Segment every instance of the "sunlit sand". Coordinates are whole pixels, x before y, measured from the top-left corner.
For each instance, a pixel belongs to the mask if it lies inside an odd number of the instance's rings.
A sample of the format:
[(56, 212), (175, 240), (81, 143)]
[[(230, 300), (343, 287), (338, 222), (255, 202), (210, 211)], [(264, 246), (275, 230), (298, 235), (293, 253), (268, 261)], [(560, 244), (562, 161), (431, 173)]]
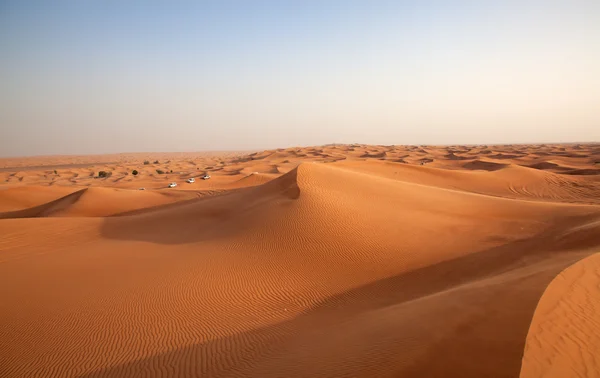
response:
[(131, 154), (0, 159), (0, 377), (418, 377), (600, 377), (600, 307), (600, 144), (562, 145), (460, 146), (394, 146), (340, 145), (290, 148), (258, 152)]

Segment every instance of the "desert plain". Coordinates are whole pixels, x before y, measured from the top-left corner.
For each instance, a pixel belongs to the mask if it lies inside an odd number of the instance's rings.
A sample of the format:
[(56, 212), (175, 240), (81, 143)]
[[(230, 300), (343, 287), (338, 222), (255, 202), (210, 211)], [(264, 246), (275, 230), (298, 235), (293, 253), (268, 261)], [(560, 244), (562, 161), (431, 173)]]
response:
[(0, 377), (557, 377), (600, 377), (600, 144), (569, 144), (478, 146), (378, 146), (354, 144), (291, 148), (251, 152), (149, 153), (0, 159)]

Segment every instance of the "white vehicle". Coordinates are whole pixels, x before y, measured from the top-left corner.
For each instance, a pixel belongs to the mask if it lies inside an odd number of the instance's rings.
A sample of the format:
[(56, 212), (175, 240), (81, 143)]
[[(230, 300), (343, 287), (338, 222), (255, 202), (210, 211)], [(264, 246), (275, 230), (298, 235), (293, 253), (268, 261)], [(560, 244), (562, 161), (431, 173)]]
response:
[(194, 183), (195, 182), (195, 178), (190, 178), (186, 181), (189, 183)]
[(169, 188), (173, 188), (177, 186), (177, 183), (173, 182), (168, 185)]
[(205, 180), (207, 180), (211, 178), (212, 177), (208, 174), (205, 174), (202, 178)]

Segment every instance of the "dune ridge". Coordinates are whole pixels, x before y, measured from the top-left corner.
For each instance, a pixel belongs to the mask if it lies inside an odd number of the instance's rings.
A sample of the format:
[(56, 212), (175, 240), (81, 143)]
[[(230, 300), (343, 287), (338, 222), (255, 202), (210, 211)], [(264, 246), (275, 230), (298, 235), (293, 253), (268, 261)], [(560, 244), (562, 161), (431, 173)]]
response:
[(527, 336), (521, 371), (521, 377), (600, 377), (600, 362), (597, 355), (600, 350), (600, 321), (597, 315), (600, 310), (599, 292), (600, 284), (600, 253), (596, 253), (574, 264), (563, 271), (548, 285), (538, 305)]
[[(44, 195), (47, 203), (15, 202), (34, 187), (16, 186), (0, 192), (0, 204), (5, 203), (0, 226), (0, 376), (15, 377), (191, 377), (488, 377), (585, 376), (597, 374), (598, 323), (593, 316), (597, 299), (597, 257), (600, 250), (600, 186), (594, 175), (571, 176), (553, 171), (553, 166), (526, 167), (506, 155), (525, 157), (526, 147), (465, 146), (416, 148), (392, 146), (336, 145), (307, 148), (283, 149), (214, 159), (212, 179), (171, 190), (153, 187), (143, 191), (121, 185), (124, 180), (148, 179), (127, 177), (105, 187), (65, 185), (72, 193), (57, 191)], [(186, 155), (167, 163), (181, 168), (180, 178), (201, 175)], [(549, 152), (547, 159), (556, 162), (560, 146), (543, 146), (532, 150)], [(578, 155), (594, 148), (580, 145)], [(433, 159), (429, 164), (419, 165), (422, 158)], [(504, 155), (494, 163), (493, 154)]]

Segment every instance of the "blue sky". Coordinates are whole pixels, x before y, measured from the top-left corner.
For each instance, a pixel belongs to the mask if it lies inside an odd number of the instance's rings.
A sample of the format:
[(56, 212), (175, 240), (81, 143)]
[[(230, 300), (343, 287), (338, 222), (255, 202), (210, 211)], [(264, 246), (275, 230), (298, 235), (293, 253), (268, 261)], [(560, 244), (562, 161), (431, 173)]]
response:
[(0, 156), (145, 151), (186, 151), (255, 149), (330, 143), (427, 144), (599, 141), (600, 133), (600, 2), (594, 1), (245, 1), (0, 1)]

